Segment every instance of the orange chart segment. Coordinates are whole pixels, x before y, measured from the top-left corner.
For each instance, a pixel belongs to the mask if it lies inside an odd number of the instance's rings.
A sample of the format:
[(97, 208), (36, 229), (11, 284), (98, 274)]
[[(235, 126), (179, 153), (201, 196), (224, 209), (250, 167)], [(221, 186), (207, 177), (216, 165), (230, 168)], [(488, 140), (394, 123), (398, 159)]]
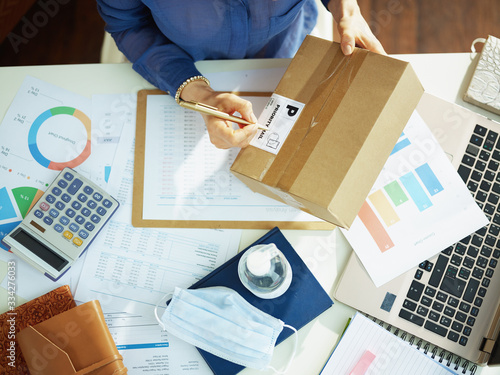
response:
[(28, 212), (32, 209), (32, 208), (38, 201), (42, 196), (45, 193), (41, 190), (37, 190), (37, 193), (36, 193), (34, 198), (31, 203)]
[(24, 218), (30, 209), (43, 194), (43, 191), (40, 190), (33, 187), (20, 187), (12, 189), (12, 193), (21, 214), (23, 218)]
[(359, 210), (358, 216), (376, 243), (381, 252), (384, 252), (395, 246), (393, 242), (386, 230), (368, 203), (365, 201), (362, 206), (360, 212)]

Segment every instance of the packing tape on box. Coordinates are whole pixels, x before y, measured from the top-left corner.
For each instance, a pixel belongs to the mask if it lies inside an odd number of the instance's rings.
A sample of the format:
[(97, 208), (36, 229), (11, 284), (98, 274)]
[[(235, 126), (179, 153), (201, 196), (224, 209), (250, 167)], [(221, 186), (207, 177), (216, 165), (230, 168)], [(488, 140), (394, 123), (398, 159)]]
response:
[[(293, 159), (299, 148), (311, 129), (310, 124), (313, 123), (318, 124), (317, 118), (317, 114), (309, 115), (310, 120), (305, 129), (302, 121), (299, 125), (304, 129), (297, 130), (293, 135), (287, 134), (287, 143), (284, 147), (285, 139), (281, 140), (280, 153), (271, 152), (276, 155), (271, 164), (266, 165), (265, 171), (261, 175), (261, 181), (268, 185), (273, 186), (276, 184), (269, 180), (275, 179), (279, 180), (289, 167), (289, 164)], [(318, 97), (317, 92), (323, 89), (330, 81), (334, 80), (335, 73), (346, 61), (343, 55), (341, 59), (333, 57), (330, 66), (322, 72), (315, 87), (305, 99), (309, 100), (312, 97)], [(305, 106), (300, 101), (291, 99), (283, 95), (274, 93), (274, 98), (277, 95), (285, 101), (299, 103), (301, 107)], [(268, 111), (267, 118), (259, 117), (259, 123), (265, 124), (273, 114), (273, 111)], [(299, 113), (304, 118), (303, 112), (309, 113), (308, 108), (301, 108)], [(262, 132), (271, 136), (272, 128), (267, 132)], [(296, 122), (299, 118), (297, 115), (294, 123), (294, 127), (297, 125)], [(321, 106), (323, 106), (328, 97), (325, 97)], [(297, 166), (297, 175), (301, 168)], [(255, 146), (265, 151), (269, 151), (260, 147)], [(256, 136), (257, 139), (261, 133), (258, 133)], [(254, 145), (253, 139), (250, 145)], [(260, 142), (266, 142), (265, 139)]]
[(271, 187), (266, 185), (265, 187), (274, 194), (280, 197), (284, 202), (286, 204), (290, 206), (298, 209), (302, 209), (306, 207), (303, 204), (299, 202), (289, 194), (285, 192), (282, 191), (278, 188)]
[[(341, 103), (359, 66), (354, 65), (350, 63), (352, 56), (344, 56), (342, 53), (341, 56), (335, 56), (328, 68), (324, 73), (308, 104), (301, 112), (302, 120), (299, 125), (306, 126), (298, 136), (289, 145), (285, 144), (270, 169), (274, 166), (282, 163), (285, 164), (281, 169), (281, 176), (277, 185), (282, 190), (289, 191), (308, 160), (308, 156), (313, 152), (314, 146), (322, 136), (336, 110)], [(360, 53), (360, 57), (364, 58), (364, 54)], [(271, 169), (269, 173), (275, 173)]]

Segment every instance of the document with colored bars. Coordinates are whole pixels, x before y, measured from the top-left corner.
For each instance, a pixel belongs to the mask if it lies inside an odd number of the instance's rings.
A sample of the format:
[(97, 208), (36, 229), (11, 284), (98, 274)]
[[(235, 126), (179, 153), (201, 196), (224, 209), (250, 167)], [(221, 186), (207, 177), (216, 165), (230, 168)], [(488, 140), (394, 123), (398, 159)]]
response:
[(439, 144), (419, 114), (415, 111), (410, 119), (350, 229), (342, 231), (360, 259), (374, 283), (377, 287), (389, 281), (436, 254), (440, 251), (487, 224), (487, 219), (474, 201), (471, 195)]

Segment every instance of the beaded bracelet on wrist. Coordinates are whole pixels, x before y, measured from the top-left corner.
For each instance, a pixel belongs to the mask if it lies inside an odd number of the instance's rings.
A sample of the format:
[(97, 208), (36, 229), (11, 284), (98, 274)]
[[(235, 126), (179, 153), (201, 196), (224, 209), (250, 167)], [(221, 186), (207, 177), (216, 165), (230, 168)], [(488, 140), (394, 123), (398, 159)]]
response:
[(210, 83), (208, 79), (203, 76), (195, 76), (188, 79), (181, 84), (177, 90), (175, 96), (175, 100), (179, 105), (180, 100), (180, 96), (182, 91), (189, 83), (200, 80), (205, 82), (209, 87), (210, 85)]

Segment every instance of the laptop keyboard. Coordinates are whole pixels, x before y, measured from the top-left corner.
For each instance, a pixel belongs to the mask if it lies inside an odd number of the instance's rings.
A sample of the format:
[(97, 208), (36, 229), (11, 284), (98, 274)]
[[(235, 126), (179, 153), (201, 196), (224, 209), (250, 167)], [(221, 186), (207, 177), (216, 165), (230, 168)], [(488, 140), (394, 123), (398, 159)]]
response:
[[(500, 143), (499, 134), (477, 124), (458, 170), (458, 172), (475, 198), (477, 203), (490, 220), (490, 224), (441, 252), (435, 262), (426, 261), (420, 264), (408, 291), (402, 308), (399, 313), (400, 317), (463, 346), (467, 345), (468, 339), (474, 328), (475, 322), (500, 257), (500, 242), (497, 246), (500, 229), (500, 172), (499, 168), (500, 158)], [(429, 281), (424, 284), (421, 280), (426, 272), (430, 273)]]

